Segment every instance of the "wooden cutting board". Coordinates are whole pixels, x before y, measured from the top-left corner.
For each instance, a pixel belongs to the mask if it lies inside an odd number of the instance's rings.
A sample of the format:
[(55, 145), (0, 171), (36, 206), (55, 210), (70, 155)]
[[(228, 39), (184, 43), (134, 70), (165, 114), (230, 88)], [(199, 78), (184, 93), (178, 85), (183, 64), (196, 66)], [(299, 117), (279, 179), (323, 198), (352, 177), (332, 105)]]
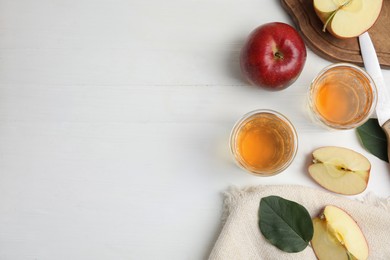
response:
[[(315, 13), (312, 0), (281, 0), (282, 5), (284, 8), (290, 15), (296, 24), (309, 48), (318, 55), (333, 62), (348, 62), (363, 66), (363, 62), (361, 56), (357, 37), (349, 39), (339, 39), (326, 32), (322, 31), (323, 24), (322, 23)], [(374, 26), (368, 31), (376, 49), (381, 67), (386, 69), (390, 69), (390, 0), (384, 0), (380, 16)]]

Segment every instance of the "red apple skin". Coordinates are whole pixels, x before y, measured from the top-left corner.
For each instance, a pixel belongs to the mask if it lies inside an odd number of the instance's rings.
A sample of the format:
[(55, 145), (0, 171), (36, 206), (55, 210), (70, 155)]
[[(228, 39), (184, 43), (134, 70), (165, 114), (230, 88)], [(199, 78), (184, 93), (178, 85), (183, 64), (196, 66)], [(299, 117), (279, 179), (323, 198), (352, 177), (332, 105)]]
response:
[(246, 79), (253, 85), (259, 86), (269, 90), (275, 91), (284, 89), (291, 85), (298, 77), (303, 69), (306, 59), (306, 48), (303, 40), (297, 31), (291, 26), (287, 24), (279, 22), (275, 22), (265, 24), (255, 29), (249, 36), (241, 51), (240, 58), (241, 71)]

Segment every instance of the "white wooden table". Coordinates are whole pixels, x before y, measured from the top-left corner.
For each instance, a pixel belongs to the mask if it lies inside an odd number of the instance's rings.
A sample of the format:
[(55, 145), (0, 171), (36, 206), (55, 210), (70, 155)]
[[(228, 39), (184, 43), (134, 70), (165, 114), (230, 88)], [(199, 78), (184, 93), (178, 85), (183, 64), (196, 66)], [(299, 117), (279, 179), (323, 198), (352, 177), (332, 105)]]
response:
[[(317, 72), (330, 63), (309, 50), (305, 68), (295, 84), (282, 92), (268, 92), (248, 85), (241, 78), (238, 60), (239, 50), (249, 32), (262, 23), (277, 21), (293, 23), (277, 1), (189, 0), (0, 0), (0, 260), (123, 259), (203, 259), (207, 257), (221, 228), (222, 192), (230, 186), (293, 184), (321, 188), (309, 178), (306, 168), (312, 149), (326, 145), (344, 146), (362, 153), (372, 162), (372, 173), (367, 191), (383, 197), (390, 196), (390, 172), (386, 163), (365, 152), (353, 131), (329, 131), (316, 126), (308, 119), (305, 105), (307, 86)], [(299, 151), (292, 165), (284, 172), (274, 177), (264, 178), (252, 176), (235, 166), (229, 154), (228, 137), (234, 122), (245, 113), (258, 108), (274, 109), (286, 115), (296, 127), (299, 135)], [(385, 80), (390, 84), (390, 71), (384, 71)]]

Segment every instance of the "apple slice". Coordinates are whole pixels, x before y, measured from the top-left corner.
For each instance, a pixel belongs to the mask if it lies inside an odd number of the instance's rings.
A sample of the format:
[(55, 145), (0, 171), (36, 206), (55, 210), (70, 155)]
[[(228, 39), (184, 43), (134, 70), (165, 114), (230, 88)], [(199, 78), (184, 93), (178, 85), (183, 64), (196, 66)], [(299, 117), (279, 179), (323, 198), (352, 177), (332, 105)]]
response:
[(348, 260), (355, 259), (364, 260), (368, 258), (368, 244), (361, 230), (354, 220), (343, 210), (335, 206), (327, 205), (320, 216), (313, 219), (314, 234), (311, 243), (312, 247), (316, 255), (319, 260), (331, 260), (335, 259), (340, 260)]
[(313, 152), (313, 164), (309, 166), (308, 170), (311, 177), (319, 184), (325, 188), (336, 193), (347, 195), (353, 195), (358, 194), (364, 191), (368, 184), (371, 166), (369, 160), (361, 154), (349, 149), (340, 147), (329, 146), (327, 147), (323, 147), (318, 149)]
[(324, 30), (327, 29), (330, 33), (339, 38), (349, 38), (358, 36), (372, 27), (379, 16), (383, 4), (383, 0), (314, 0), (313, 3), (315, 11), (318, 16), (324, 24)]

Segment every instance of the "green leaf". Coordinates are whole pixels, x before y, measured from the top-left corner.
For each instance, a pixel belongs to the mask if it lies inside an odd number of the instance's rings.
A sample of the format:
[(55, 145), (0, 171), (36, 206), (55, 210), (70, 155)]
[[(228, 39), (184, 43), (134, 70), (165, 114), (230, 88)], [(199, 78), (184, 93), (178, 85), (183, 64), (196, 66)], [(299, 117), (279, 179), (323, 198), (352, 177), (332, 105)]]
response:
[(306, 248), (313, 235), (313, 226), (311, 218), (307, 210), (301, 205), (295, 202), (287, 200), (277, 196), (270, 196), (261, 199), (259, 211), (259, 225), (261, 232), (267, 240), (278, 248), (286, 252), (300, 252)]
[(380, 127), (377, 119), (369, 119), (366, 123), (356, 129), (359, 137), (363, 146), (372, 154), (384, 161), (388, 162), (387, 149), (387, 141), (386, 136), (382, 128)]

